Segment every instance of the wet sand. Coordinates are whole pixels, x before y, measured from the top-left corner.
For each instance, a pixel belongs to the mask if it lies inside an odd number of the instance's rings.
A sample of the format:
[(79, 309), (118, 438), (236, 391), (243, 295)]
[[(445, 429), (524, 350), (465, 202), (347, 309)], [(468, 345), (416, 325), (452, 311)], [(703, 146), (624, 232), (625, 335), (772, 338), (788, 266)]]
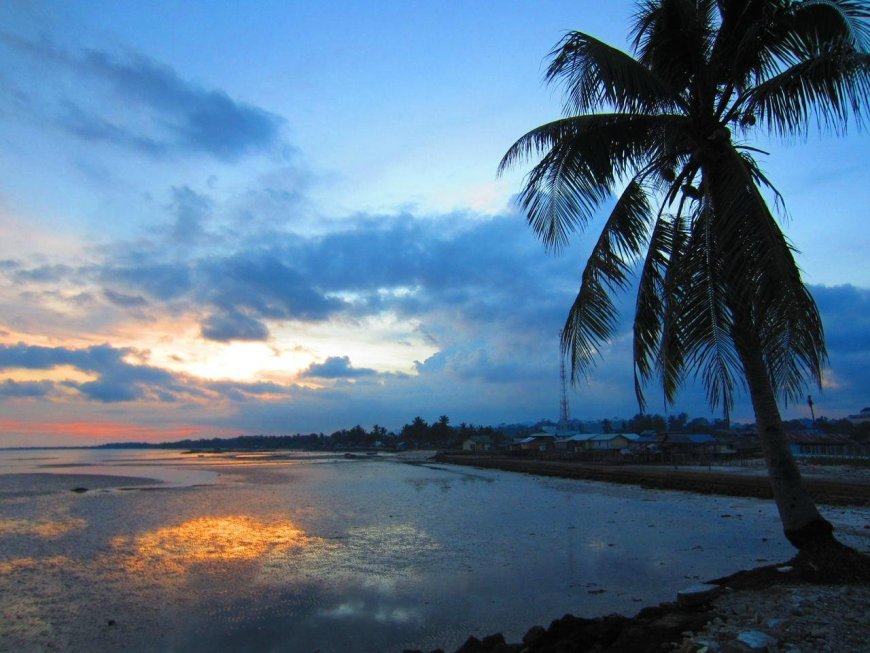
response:
[(22, 497), (70, 491), (89, 491), (113, 489), (129, 489), (163, 485), (161, 481), (154, 478), (113, 475), (80, 474), (25, 473), (23, 474), (0, 474), (0, 499), (4, 499), (17, 496)]

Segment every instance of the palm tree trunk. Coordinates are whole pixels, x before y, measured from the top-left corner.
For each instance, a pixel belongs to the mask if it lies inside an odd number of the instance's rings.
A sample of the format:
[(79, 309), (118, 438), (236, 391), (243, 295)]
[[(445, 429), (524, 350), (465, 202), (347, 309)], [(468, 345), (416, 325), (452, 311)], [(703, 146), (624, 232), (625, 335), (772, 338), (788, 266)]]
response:
[(785, 534), (790, 543), (801, 551), (818, 549), (834, 541), (832, 525), (820, 515), (813, 500), (805, 490), (800, 474), (790, 450), (773, 389), (769, 379), (757, 335), (750, 322), (742, 321), (735, 326), (735, 343), (743, 365), (756, 418), (756, 422), (775, 502), (777, 506)]

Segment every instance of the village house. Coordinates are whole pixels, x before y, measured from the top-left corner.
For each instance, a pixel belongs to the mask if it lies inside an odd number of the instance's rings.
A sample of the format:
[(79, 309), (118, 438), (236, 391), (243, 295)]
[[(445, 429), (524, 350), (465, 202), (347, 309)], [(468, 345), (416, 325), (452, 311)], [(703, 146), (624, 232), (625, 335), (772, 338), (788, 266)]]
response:
[(531, 435), (519, 438), (514, 440), (510, 447), (512, 451), (550, 451), (555, 449), (556, 435), (544, 432), (540, 432)]
[(572, 453), (585, 450), (587, 447), (587, 443), (595, 434), (575, 434), (570, 436), (562, 438), (556, 440), (555, 445), (556, 450)]
[(639, 434), (629, 433), (614, 433), (602, 434), (578, 434), (558, 440), (556, 444), (556, 449), (574, 453), (582, 451), (622, 451), (640, 439)]
[(870, 455), (866, 447), (862, 447), (846, 435), (836, 434), (809, 432), (793, 432), (787, 434), (788, 439), (792, 454), (795, 458), (810, 457), (850, 457), (857, 456), (864, 457)]
[(607, 434), (595, 434), (589, 441), (589, 449), (598, 451), (605, 450), (623, 450), (639, 440), (640, 436), (634, 433), (611, 433)]
[(718, 446), (717, 440), (711, 434), (691, 433), (664, 433), (659, 436), (658, 440), (658, 444), (662, 451), (673, 454), (694, 455), (711, 455), (715, 453)]
[(483, 435), (478, 435), (474, 436), (471, 436), (462, 443), (462, 449), (466, 451), (488, 451), (492, 449), (492, 440), (489, 436)]

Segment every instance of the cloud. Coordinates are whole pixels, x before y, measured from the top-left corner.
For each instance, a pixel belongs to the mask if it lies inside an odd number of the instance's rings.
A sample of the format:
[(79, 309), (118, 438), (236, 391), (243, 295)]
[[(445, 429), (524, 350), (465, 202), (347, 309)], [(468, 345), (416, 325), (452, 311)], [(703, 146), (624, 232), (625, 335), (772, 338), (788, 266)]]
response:
[(140, 295), (130, 295), (114, 291), (106, 288), (103, 292), (103, 296), (113, 305), (123, 308), (135, 308), (142, 307), (148, 304), (148, 301)]
[(313, 363), (299, 375), (303, 378), (340, 379), (347, 379), (378, 375), (376, 370), (368, 368), (357, 368), (353, 367), (348, 356), (342, 356), (340, 357), (328, 357), (325, 362), (319, 364)]
[(249, 402), (278, 397), (285, 397), (291, 394), (295, 388), (290, 387), (271, 382), (254, 382), (246, 383), (229, 381), (206, 382), (205, 386), (233, 402)]
[[(86, 398), (105, 403), (139, 400), (155, 400), (168, 401), (179, 400), (187, 396), (201, 394), (194, 388), (187, 387), (172, 373), (162, 369), (146, 365), (136, 365), (126, 362), (124, 358), (134, 354), (133, 350), (114, 348), (106, 344), (82, 349), (18, 345), (0, 345), (0, 369), (20, 368), (34, 370), (49, 370), (61, 366), (70, 366), (79, 370), (96, 374), (97, 380), (84, 382), (66, 381), (56, 383), (55, 387), (62, 386), (76, 390)], [(48, 393), (47, 386), (43, 386), (44, 394)]]
[(326, 319), (343, 307), (342, 300), (328, 297), (316, 288), (317, 275), (311, 271), (295, 269), (292, 257), (279, 257), (270, 252), (253, 250), (239, 253), (225, 258), (204, 260), (197, 265), (197, 272), (203, 282), (197, 293), (201, 299), (221, 309), (231, 311), (245, 309), (251, 314), (266, 318), (290, 320), (315, 321)]
[(201, 334), (206, 339), (220, 342), (241, 341), (266, 341), (269, 336), (268, 328), (261, 322), (254, 318), (234, 310), (214, 314), (205, 319), (201, 326)]
[(19, 382), (7, 379), (0, 384), (0, 397), (19, 398), (42, 398), (54, 393), (55, 385), (51, 382), (44, 381), (36, 382)]
[[(164, 378), (142, 379), (144, 365), (131, 365), (133, 354), (116, 350), (100, 368), (92, 361), (65, 362), (93, 371), (99, 378), (71, 389), (92, 402), (229, 401), (239, 427), (268, 432), (325, 428), (324, 411), (331, 415), (336, 428), (367, 418), (382, 423), (402, 411), (434, 417), (445, 412), (461, 421), (509, 421), (555, 416), (559, 403), (559, 362), (557, 334), (573, 301), (593, 234), (578, 239), (561, 257), (547, 255), (518, 214), (486, 219), (459, 213), (422, 218), (411, 214), (354, 216), (312, 235), (284, 233), (275, 228), (234, 240), (210, 231), (202, 248), (167, 246), (176, 234), (166, 229), (150, 238), (101, 250), (102, 262), (56, 269), (70, 283), (97, 284), (94, 295), (121, 309), (148, 305), (148, 318), (170, 317), (199, 320), (201, 337), (217, 342), (268, 341), (283, 347), (291, 344), (277, 339), (296, 332), (327, 334), (334, 328), (346, 333), (387, 322), (393, 325), (391, 348), (416, 338), (437, 351), (414, 365), (407, 359), (402, 374), (382, 374), (369, 367), (353, 367), (350, 356), (332, 356), (304, 368), (300, 378), (329, 380), (326, 388), (305, 388), (291, 385), (203, 381), (168, 372)], [(819, 411), (843, 415), (864, 404), (865, 371), (870, 359), (868, 290), (849, 286), (813, 288), (826, 324), (831, 360), (830, 377), (838, 381), (816, 400)], [(631, 325), (634, 296), (630, 290), (616, 299), (621, 318), (616, 339), (603, 347), (599, 366), (570, 393), (573, 414), (592, 418), (635, 413), (631, 357)], [(223, 207), (209, 194), (179, 187), (164, 206), (170, 216), (191, 209), (194, 232)], [(690, 378), (678, 396), (676, 409), (703, 415), (707, 410), (702, 390)], [(51, 277), (51, 265), (31, 268), (17, 262), (6, 274), (25, 283), (38, 283), (15, 275), (33, 270), (35, 279)], [(652, 412), (666, 410), (655, 382), (646, 390)], [(734, 413), (740, 420), (753, 417), (747, 398), (742, 396)], [(49, 391), (46, 387), (26, 389), (8, 386), (6, 394)], [(57, 302), (60, 298), (35, 295), (34, 301)], [(800, 414), (800, 407), (789, 407), (785, 415)], [(332, 354), (314, 348), (314, 356)], [(55, 388), (51, 397), (70, 388)]]
[(123, 56), (99, 50), (68, 51), (46, 41), (34, 42), (8, 35), (0, 37), (6, 46), (40, 64), (41, 88), (36, 92), (21, 79), (18, 96), (30, 114), (39, 116), (82, 140), (108, 143), (156, 157), (180, 154), (203, 154), (227, 161), (234, 161), (245, 155), (266, 151), (281, 144), (280, 131), (283, 119), (258, 107), (234, 99), (222, 90), (207, 88), (181, 78), (174, 69), (142, 55), (129, 52)]
[(54, 283), (62, 280), (69, 276), (74, 270), (68, 265), (56, 264), (54, 265), (44, 265), (35, 267), (28, 269), (20, 269), (14, 274), (14, 278), (19, 282)]
[(171, 207), (175, 218), (172, 230), (172, 235), (175, 240), (182, 243), (190, 243), (199, 240), (205, 233), (204, 223), (208, 218), (212, 209), (212, 203), (208, 197), (194, 191), (188, 186), (172, 188), (173, 197)]
[(826, 379), (824, 392), (814, 398), (817, 414), (832, 412), (836, 414), (847, 414), (855, 412), (868, 403), (867, 369), (870, 369), (870, 289), (847, 285), (833, 286), (812, 286), (811, 291), (818, 305), (824, 324), (829, 357), (829, 365), (825, 372)]
[(193, 270), (187, 263), (164, 262), (156, 261), (152, 253), (135, 251), (123, 253), (120, 259), (115, 259), (97, 266), (93, 271), (98, 281), (108, 286), (123, 286), (134, 291), (130, 294), (137, 295), (141, 292), (155, 300), (166, 302), (181, 297), (194, 288)]

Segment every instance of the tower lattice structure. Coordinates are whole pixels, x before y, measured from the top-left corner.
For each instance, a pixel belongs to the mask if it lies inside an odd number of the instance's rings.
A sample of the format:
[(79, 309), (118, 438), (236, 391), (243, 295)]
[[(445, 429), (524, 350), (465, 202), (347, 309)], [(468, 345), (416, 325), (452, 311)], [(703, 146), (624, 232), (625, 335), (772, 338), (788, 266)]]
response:
[(561, 346), (562, 336), (562, 330), (559, 334), (560, 348), (560, 371), (561, 391), (560, 404), (559, 429), (564, 431), (568, 429), (569, 415), (569, 407), (567, 393), (567, 384), (565, 364), (565, 358), (563, 354)]

